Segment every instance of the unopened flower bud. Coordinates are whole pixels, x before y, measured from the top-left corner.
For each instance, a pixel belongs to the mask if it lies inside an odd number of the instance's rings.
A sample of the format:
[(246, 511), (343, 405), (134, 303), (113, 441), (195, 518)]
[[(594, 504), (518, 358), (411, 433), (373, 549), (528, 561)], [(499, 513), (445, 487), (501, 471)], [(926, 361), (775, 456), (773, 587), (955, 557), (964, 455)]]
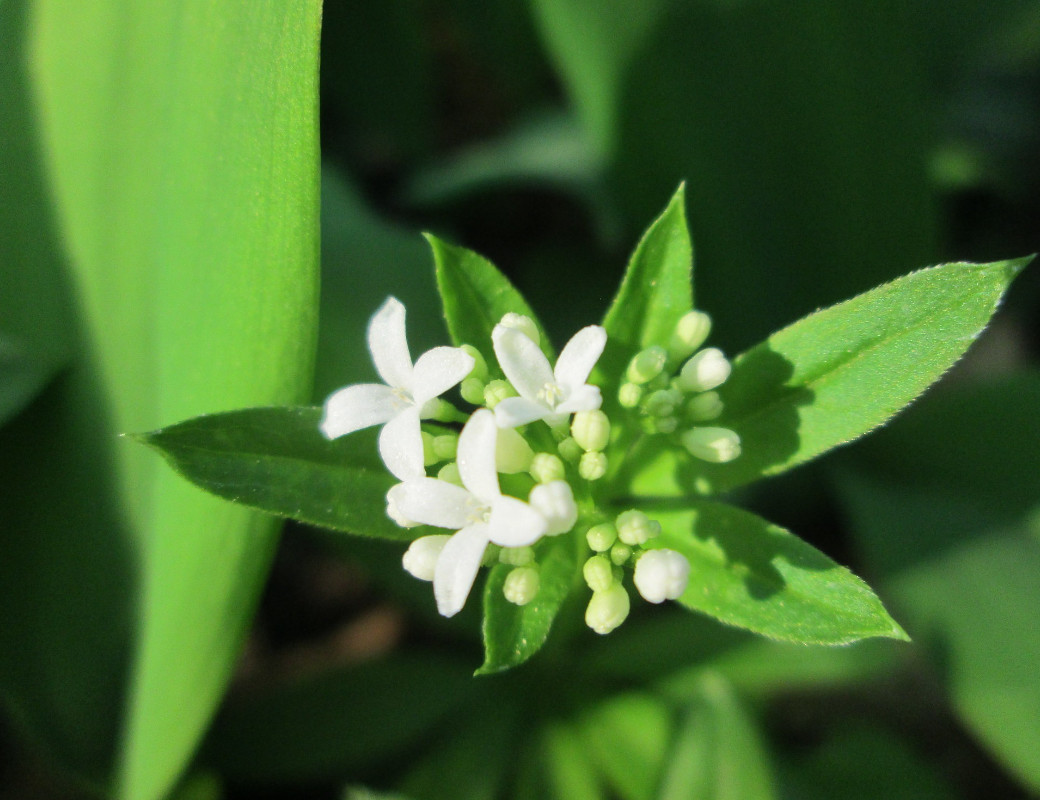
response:
[(601, 523), (591, 527), (586, 533), (586, 539), (589, 546), (594, 552), (604, 552), (610, 549), (617, 538), (617, 532), (615, 526), (609, 523)]
[(609, 419), (602, 410), (597, 410), (582, 411), (575, 413), (571, 426), (571, 434), (575, 441), (586, 451), (602, 451), (609, 442), (611, 426)]
[(432, 448), (437, 461), (453, 460), (456, 456), (458, 440), (458, 435), (453, 433), (436, 436), (432, 440)]
[(471, 377), (463, 380), (460, 385), (460, 393), (465, 401), (474, 405), (483, 405), (485, 401), (485, 382), (480, 379)]
[(529, 497), (529, 504), (545, 518), (548, 527), (545, 535), (555, 535), (565, 533), (572, 529), (577, 520), (578, 512), (571, 487), (566, 481), (559, 480), (535, 486), (531, 491)]
[(426, 431), (422, 431), (421, 436), (423, 448), (423, 454), (424, 466), (431, 466), (439, 461), (444, 460), (437, 457), (434, 446), (434, 436)]
[(627, 380), (635, 384), (645, 384), (652, 380), (660, 374), (664, 367), (667, 359), (667, 352), (661, 346), (652, 346), (634, 355), (627, 368), (626, 375)]
[(486, 361), (481, 352), (476, 348), (471, 345), (465, 344), (459, 348), (472, 357), (474, 362), (474, 366), (467, 377), (476, 379), (482, 382), (487, 380), (489, 374)]
[(674, 361), (680, 361), (691, 356), (706, 340), (711, 330), (711, 320), (707, 314), (697, 311), (690, 311), (681, 317), (671, 338), (669, 345), (669, 354)]
[(621, 385), (619, 390), (618, 399), (620, 405), (625, 408), (635, 408), (639, 403), (643, 394), (643, 387), (635, 383), (627, 382)]
[(733, 431), (725, 428), (715, 427), (695, 427), (683, 433), (681, 439), (682, 443), (693, 456), (712, 463), (725, 463), (735, 459), (741, 454), (741, 445), (739, 436)]
[(451, 537), (447, 535), (431, 535), (422, 537), (413, 541), (403, 556), (402, 563), (405, 570), (418, 579), (426, 581), (433, 581), (436, 565), (442, 550)]
[(692, 421), (699, 422), (708, 421), (718, 418), (723, 410), (723, 403), (718, 393), (713, 390), (692, 396), (686, 405), (686, 415)]
[(668, 416), (653, 419), (653, 424), (654, 432), (668, 434), (673, 433), (678, 429), (679, 421), (677, 417), (673, 416)]
[(608, 634), (622, 624), (629, 614), (630, 602), (627, 592), (621, 583), (612, 583), (606, 590), (599, 592), (594, 592), (587, 608), (585, 618), (586, 624), (598, 634)]
[(676, 389), (670, 388), (655, 391), (650, 394), (646, 401), (646, 411), (650, 414), (657, 417), (666, 417), (674, 415), (683, 398), (682, 393)]
[(640, 594), (650, 603), (660, 603), (667, 599), (677, 600), (686, 589), (690, 571), (690, 564), (686, 557), (675, 551), (667, 549), (656, 549), (644, 552), (636, 563), (634, 574), (634, 583)]
[(579, 475), (584, 479), (590, 481), (598, 480), (606, 474), (608, 463), (607, 457), (603, 452), (585, 452), (581, 457), (578, 466)]
[(561, 457), (566, 461), (572, 463), (578, 462), (583, 453), (583, 449), (572, 437), (568, 437), (559, 443), (558, 450)]
[(613, 566), (608, 557), (600, 555), (588, 558), (583, 567), (583, 576), (590, 589), (594, 592), (599, 592), (608, 589), (614, 582)]
[(620, 513), (616, 519), (615, 523), (620, 541), (628, 545), (635, 546), (642, 545), (658, 533), (659, 527), (655, 530), (651, 520), (641, 511), (633, 509)]
[(483, 396), (484, 405), (491, 410), (502, 400), (511, 397), (517, 396), (517, 393), (511, 385), (505, 380), (497, 379), (491, 381), (485, 386)]
[(525, 605), (533, 600), (537, 595), (540, 583), (539, 573), (536, 568), (529, 566), (520, 566), (508, 572), (503, 587), (503, 594), (508, 601), (519, 606)]
[(707, 348), (697, 353), (686, 362), (680, 371), (679, 383), (682, 388), (691, 392), (703, 392), (716, 388), (727, 380), (731, 372), (731, 365), (722, 352), (716, 348)]
[(460, 486), (462, 485), (461, 477), (456, 462), (449, 462), (440, 469), (437, 474), (437, 479)]
[(528, 472), (537, 483), (547, 483), (557, 480), (562, 480), (565, 476), (565, 466), (560, 457), (550, 453), (535, 453)]
[(533, 320), (525, 315), (509, 312), (503, 316), (500, 322), (504, 327), (511, 328), (519, 331), (525, 335), (536, 344), (540, 344), (540, 335), (537, 327)]
[(610, 556), (612, 563), (620, 567), (627, 563), (630, 559), (633, 552), (632, 547), (621, 542), (617, 542), (611, 547)]
[(518, 547), (503, 547), (498, 555), (498, 560), (502, 563), (514, 566), (524, 566), (530, 564), (534, 561), (534, 551), (532, 547), (528, 546), (522, 546)]
[(496, 443), (496, 471), (506, 474), (514, 474), (527, 471), (530, 467), (534, 456), (532, 448), (518, 431), (512, 428), (498, 429)]

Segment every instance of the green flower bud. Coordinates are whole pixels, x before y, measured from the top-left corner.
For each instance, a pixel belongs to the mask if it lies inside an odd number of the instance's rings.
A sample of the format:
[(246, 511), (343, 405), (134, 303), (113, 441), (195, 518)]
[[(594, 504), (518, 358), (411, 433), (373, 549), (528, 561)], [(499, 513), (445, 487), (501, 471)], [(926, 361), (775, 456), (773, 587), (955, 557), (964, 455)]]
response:
[(503, 586), (503, 594), (508, 601), (519, 606), (522, 606), (532, 601), (537, 595), (540, 583), (539, 573), (536, 568), (529, 566), (521, 566), (509, 571)]
[(576, 442), (586, 451), (602, 451), (609, 442), (611, 426), (607, 416), (601, 409), (576, 412), (571, 425), (571, 434)]
[(482, 382), (486, 381), (489, 375), (487, 364), (485, 359), (480, 351), (476, 348), (467, 344), (463, 344), (460, 348), (474, 359), (474, 366), (467, 377), (476, 379)]
[(473, 377), (462, 380), (460, 387), (460, 393), (465, 401), (474, 405), (483, 405), (485, 400), (485, 384), (483, 380)]
[(642, 399), (643, 391), (642, 386), (634, 383), (627, 382), (622, 384), (619, 390), (618, 397), (619, 404), (623, 407), (631, 409), (636, 407)]
[(449, 460), (453, 460), (456, 455), (458, 440), (458, 435), (453, 433), (436, 436), (432, 438), (432, 447), (438, 461)]
[(608, 464), (607, 457), (603, 452), (585, 452), (580, 459), (578, 469), (579, 475), (584, 479), (590, 481), (598, 480), (604, 476), (606, 472)]
[(434, 445), (434, 435), (422, 430), (421, 434), (423, 449), (424, 466), (430, 466), (443, 460), (437, 456)]
[(537, 327), (535, 323), (530, 317), (512, 312), (509, 312), (501, 319), (500, 324), (508, 328), (512, 328), (519, 331), (524, 334), (536, 344), (540, 344), (540, 335)]
[(562, 480), (566, 476), (564, 462), (556, 455), (549, 453), (536, 453), (533, 457), (529, 471), (533, 479), (539, 483), (547, 483), (557, 480)]
[(687, 358), (692, 354), (705, 342), (711, 330), (711, 320), (707, 314), (697, 311), (689, 311), (679, 321), (669, 343), (669, 354), (674, 361), (680, 361)]
[(632, 548), (628, 545), (617, 541), (611, 548), (610, 554), (611, 562), (620, 567), (627, 563), (632, 556), (633, 552)]
[(731, 373), (731, 365), (720, 350), (716, 348), (707, 348), (697, 353), (687, 361), (682, 368), (678, 380), (681, 387), (685, 390), (691, 392), (703, 392), (714, 389), (724, 383)]
[(602, 554), (588, 558), (583, 567), (583, 576), (590, 589), (594, 592), (599, 592), (608, 589), (614, 582), (613, 566), (608, 558)]
[(558, 450), (561, 457), (566, 461), (572, 463), (577, 463), (583, 454), (583, 449), (573, 438), (569, 437), (559, 443)]
[(532, 547), (528, 546), (523, 546), (519, 547), (503, 547), (499, 555), (499, 562), (515, 566), (523, 566), (531, 564), (534, 560), (534, 551)]
[(645, 408), (647, 412), (656, 417), (666, 417), (674, 415), (677, 409), (683, 400), (683, 396), (681, 392), (672, 388), (656, 390), (647, 397)]
[(604, 552), (610, 549), (617, 539), (617, 531), (615, 527), (612, 523), (606, 522), (591, 527), (586, 533), (587, 542), (590, 548), (596, 552)]
[(487, 408), (492, 409), (502, 400), (511, 397), (517, 396), (517, 393), (509, 383), (504, 380), (499, 379), (490, 381), (485, 387), (483, 396), (484, 404)]
[(437, 473), (437, 479), (460, 486), (462, 485), (460, 474), (456, 463), (453, 461), (443, 466)]
[(678, 429), (679, 421), (677, 417), (673, 416), (654, 418), (653, 423), (653, 428), (654, 432), (668, 434), (673, 433)]
[(686, 405), (686, 415), (691, 421), (698, 422), (708, 421), (718, 418), (723, 410), (723, 404), (718, 393), (713, 390), (692, 396)]
[(586, 611), (585, 620), (587, 625), (596, 632), (600, 634), (606, 634), (612, 631), (622, 624), (629, 614), (630, 602), (627, 592), (622, 584), (612, 583), (606, 590), (599, 592), (594, 592)]
[(626, 374), (627, 380), (635, 384), (645, 384), (652, 380), (660, 374), (664, 367), (667, 359), (667, 354), (664, 348), (656, 345), (641, 351), (634, 356), (627, 367)]
[(514, 474), (528, 471), (534, 458), (534, 453), (529, 444), (517, 430), (510, 428), (498, 429), (496, 443), (496, 471), (506, 474)]
[(615, 523), (620, 541), (631, 546), (637, 546), (642, 545), (655, 535), (651, 521), (646, 514), (638, 510), (633, 509), (620, 513), (616, 519)]
[(697, 427), (683, 433), (681, 439), (682, 443), (693, 456), (711, 463), (725, 463), (736, 459), (741, 453), (740, 437), (733, 431), (725, 428), (715, 427)]

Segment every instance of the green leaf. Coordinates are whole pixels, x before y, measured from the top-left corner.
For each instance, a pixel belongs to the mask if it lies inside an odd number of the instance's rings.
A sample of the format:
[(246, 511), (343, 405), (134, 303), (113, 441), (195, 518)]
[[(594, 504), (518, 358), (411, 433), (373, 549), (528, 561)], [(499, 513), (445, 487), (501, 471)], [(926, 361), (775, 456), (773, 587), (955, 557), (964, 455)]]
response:
[(671, 713), (662, 701), (645, 693), (630, 693), (611, 698), (589, 709), (578, 720), (579, 732), (589, 757), (594, 763), (621, 800), (653, 800), (659, 782), (672, 722)]
[(580, 575), (579, 552), (583, 544), (577, 536), (562, 536), (548, 539), (538, 550), (540, 584), (536, 598), (525, 606), (516, 606), (504, 598), (503, 589), (506, 578), (513, 567), (503, 564), (496, 565), (489, 574), (484, 591), (484, 625), (485, 661), (475, 674), (492, 674), (518, 666), (530, 658), (544, 645), (557, 614)]
[(726, 407), (718, 424), (735, 429), (742, 439), (742, 455), (730, 464), (694, 466), (703, 475), (701, 489), (722, 491), (784, 471), (854, 439), (884, 423), (913, 400), (962, 356), (989, 322), (1011, 280), (1032, 260), (1026, 258), (985, 264), (952, 263), (918, 271), (809, 316), (780, 331), (734, 360), (732, 376), (719, 390)]
[(871, 637), (907, 638), (901, 627), (891, 619), (879, 600), (863, 581), (788, 531), (743, 510), (720, 503), (699, 502), (687, 510), (656, 509), (651, 513), (662, 525), (663, 533), (655, 543), (678, 551), (688, 558), (692, 567), (688, 587), (680, 601), (686, 607), (707, 614), (727, 624), (751, 630), (771, 638), (807, 644), (840, 645)]
[(755, 723), (744, 709), (727, 681), (715, 672), (704, 672), (692, 693), (665, 763), (664, 772), (656, 800), (683, 800), (690, 798), (709, 800), (770, 800), (776, 796), (764, 744)]
[[(309, 388), (316, 325), (318, 222), (317, 60), (320, 13), (318, 0), (260, 8), (247, 1), (102, 0), (86, 4), (57, 0), (34, 0), (30, 43), (36, 119), (54, 203), (69, 260), (102, 393), (115, 431), (151, 430), (181, 419), (228, 408), (300, 402)], [(141, 582), (135, 599), (133, 663), (125, 703), (116, 793), (125, 800), (152, 800), (165, 794), (192, 753), (228, 682), (277, 540), (273, 521), (206, 495), (157, 463), (152, 455), (110, 436), (94, 459), (99, 466), (114, 461), (118, 508), (134, 533), (133, 549)]]
[(553, 797), (570, 800), (602, 800), (605, 796), (593, 764), (572, 723), (556, 722), (547, 726), (543, 733), (543, 746), (548, 780), (553, 790)]
[(535, 322), (540, 334), (540, 347), (550, 359), (555, 355), (544, 328), (526, 301), (501, 272), (490, 262), (472, 251), (445, 242), (430, 234), (426, 234), (435, 258), (437, 282), (450, 335), (456, 345), (469, 344), (481, 351), (493, 373), (500, 373), (492, 351), (491, 332), (504, 314), (511, 312), (527, 316)]
[(466, 669), (458, 661), (432, 653), (406, 652), (367, 663), (299, 676), (274, 686), (240, 694), (217, 716), (201, 755), (202, 762), (237, 785), (270, 786), (340, 779), (413, 746), (433, 727), (456, 714), (471, 699), (473, 683)]
[(56, 366), (28, 352), (8, 337), (0, 333), (0, 425), (18, 413), (43, 387), (54, 374)]
[(203, 416), (135, 437), (160, 451), (176, 471), (199, 487), (218, 496), (272, 514), (331, 529), (367, 536), (406, 541), (416, 538), (414, 530), (401, 528), (388, 518), (385, 511), (385, 494), (396, 481), (379, 461), (375, 429), (360, 431), (330, 442), (318, 430), (322, 409), (310, 407), (274, 407), (250, 409)]

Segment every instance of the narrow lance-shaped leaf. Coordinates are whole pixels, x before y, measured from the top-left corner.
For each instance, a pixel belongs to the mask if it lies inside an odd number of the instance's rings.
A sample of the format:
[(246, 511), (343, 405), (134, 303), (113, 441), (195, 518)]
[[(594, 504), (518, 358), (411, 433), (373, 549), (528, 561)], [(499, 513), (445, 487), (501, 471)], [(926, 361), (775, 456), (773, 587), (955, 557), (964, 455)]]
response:
[(534, 600), (523, 606), (516, 606), (504, 598), (503, 587), (512, 566), (500, 563), (490, 573), (484, 590), (484, 623), (485, 661), (476, 674), (492, 674), (520, 665), (531, 657), (544, 645), (556, 616), (575, 583), (579, 580), (580, 570), (577, 548), (581, 542), (573, 535), (568, 534), (547, 540), (539, 549), (539, 590)]
[(635, 494), (705, 494), (725, 490), (790, 469), (882, 425), (924, 391), (963, 355), (989, 322), (1010, 282), (1032, 259), (1026, 258), (982, 264), (952, 263), (918, 271), (809, 316), (780, 331), (734, 360), (732, 376), (719, 390), (726, 409), (717, 424), (734, 429), (742, 439), (742, 456), (722, 466), (695, 462), (677, 450), (664, 451), (658, 442), (644, 451), (645, 474), (631, 482)]
[(470, 250), (447, 243), (431, 235), (426, 234), (435, 258), (437, 283), (450, 336), (456, 345), (469, 344), (481, 351), (493, 373), (499, 371), (491, 349), (491, 334), (494, 327), (506, 313), (515, 313), (527, 316), (535, 322), (540, 334), (540, 348), (552, 359), (554, 353), (544, 328), (538, 318), (522, 296), (502, 273), (488, 260)]
[(340, 531), (395, 540), (415, 539), (415, 530), (398, 527), (385, 513), (385, 495), (395, 481), (379, 460), (374, 430), (360, 431), (331, 442), (318, 432), (321, 409), (308, 407), (275, 407), (248, 409), (199, 417), (136, 437), (161, 452), (177, 472), (201, 488), (226, 499), (276, 515)]
[(692, 508), (679, 510), (660, 509), (652, 512), (664, 530), (656, 543), (684, 554), (691, 564), (689, 583), (680, 603), (729, 624), (776, 639), (810, 644), (839, 645), (871, 637), (908, 638), (900, 627), (888, 614), (879, 599), (861, 579), (788, 531), (753, 514), (725, 504), (698, 501)]

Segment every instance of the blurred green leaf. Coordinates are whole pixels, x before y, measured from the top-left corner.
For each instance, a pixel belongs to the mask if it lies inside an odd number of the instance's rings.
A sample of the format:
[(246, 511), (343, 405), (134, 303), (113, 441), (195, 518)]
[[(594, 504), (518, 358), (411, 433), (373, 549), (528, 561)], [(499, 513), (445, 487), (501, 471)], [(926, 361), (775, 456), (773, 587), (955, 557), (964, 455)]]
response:
[(348, 778), (369, 765), (383, 761), (417, 744), (433, 727), (459, 713), (472, 696), (473, 684), (463, 663), (434, 653), (415, 651), (396, 654), (374, 661), (299, 676), (269, 687), (246, 691), (229, 701), (217, 717), (202, 752), (202, 761), (235, 784), (262, 787)]
[(588, 754), (572, 724), (556, 722), (547, 726), (543, 733), (543, 748), (549, 782), (553, 789), (553, 797), (570, 800), (604, 800), (605, 796), (595, 769), (589, 758)]
[(680, 600), (681, 604), (722, 621), (772, 638), (807, 644), (839, 645), (874, 636), (907, 639), (906, 634), (885, 610), (880, 601), (863, 581), (788, 531), (743, 510), (723, 504), (699, 502), (689, 509), (654, 508), (652, 514), (662, 525), (663, 533), (656, 541), (685, 555), (692, 566), (688, 588)]
[(480, 350), (493, 374), (500, 373), (491, 348), (491, 334), (494, 327), (506, 313), (515, 313), (527, 316), (535, 322), (540, 334), (540, 347), (547, 356), (553, 357), (552, 346), (541, 322), (525, 300), (502, 273), (488, 261), (474, 252), (444, 242), (429, 234), (427, 238), (433, 251), (436, 267), (437, 282), (449, 331), (456, 345), (469, 344)]
[(578, 560), (585, 544), (574, 536), (562, 536), (548, 539), (538, 550), (539, 591), (534, 601), (520, 607), (505, 599), (503, 589), (507, 576), (514, 567), (504, 564), (495, 565), (488, 576), (484, 592), (484, 619), (483, 630), (485, 649), (485, 661), (476, 674), (492, 674), (520, 665), (540, 650), (547, 638), (554, 620), (575, 584), (580, 582), (581, 566)]
[(386, 517), (385, 494), (396, 481), (383, 466), (378, 454), (374, 428), (329, 442), (318, 430), (322, 409), (307, 407), (275, 407), (249, 409), (201, 416), (135, 438), (159, 451), (176, 471), (196, 485), (220, 497), (276, 515), (327, 528), (367, 536), (406, 541), (416, 538), (415, 530), (402, 528)]
[(666, 757), (664, 772), (656, 800), (683, 800), (690, 798), (709, 800), (769, 800), (776, 796), (764, 744), (754, 722), (746, 712), (726, 681), (715, 672), (705, 672), (683, 711), (676, 737)]
[(1027, 258), (980, 265), (954, 263), (918, 271), (811, 315), (778, 332), (734, 360), (732, 375), (718, 391), (726, 406), (717, 424), (734, 429), (741, 437), (743, 454), (731, 463), (715, 465), (695, 463), (680, 453), (664, 453), (651, 463), (647, 477), (636, 479), (638, 492), (674, 493), (723, 491), (793, 467), (880, 426), (921, 393), (959, 359), (987, 325), (1009, 283), (1031, 259)]
[(668, 708), (659, 700), (647, 694), (631, 693), (613, 697), (587, 710), (576, 722), (586, 753), (614, 791), (623, 800), (651, 800), (655, 797), (673, 721)]
[[(54, 198), (99, 375), (116, 431), (147, 430), (214, 410), (301, 400), (310, 379), (317, 298), (317, 47), (320, 10), (317, 1), (260, 9), (244, 0), (228, 3), (109, 0), (87, 4), (36, 0), (30, 48), (40, 131)], [(137, 637), (116, 792), (129, 800), (151, 800), (164, 794), (188, 759), (223, 692), (276, 542), (271, 521), (198, 492), (142, 451), (110, 440), (121, 498), (138, 540), (142, 578)]]
[(53, 375), (56, 365), (47, 363), (17, 344), (0, 331), (0, 425), (18, 413), (42, 388)]

